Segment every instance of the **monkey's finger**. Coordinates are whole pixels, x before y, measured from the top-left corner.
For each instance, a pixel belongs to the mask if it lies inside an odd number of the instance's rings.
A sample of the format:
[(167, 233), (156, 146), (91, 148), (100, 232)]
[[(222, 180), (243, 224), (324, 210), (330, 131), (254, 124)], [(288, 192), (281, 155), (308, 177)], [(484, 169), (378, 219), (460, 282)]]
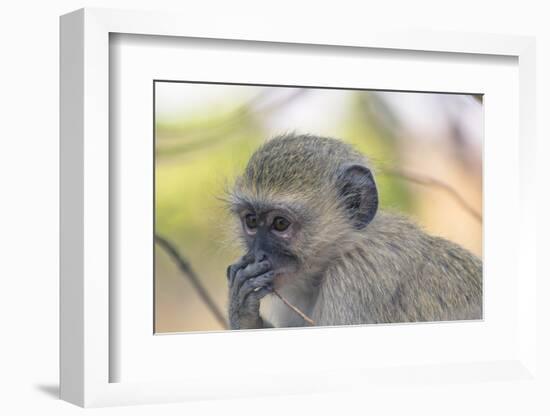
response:
[(249, 252), (242, 257), (235, 263), (229, 266), (228, 267), (226, 272), (228, 280), (231, 282), (235, 277), (236, 273), (241, 269), (245, 268), (246, 266), (254, 261), (254, 258)]
[(257, 263), (249, 264), (243, 269), (238, 270), (232, 283), (239, 291), (242, 286), (244, 282), (250, 279), (258, 276), (267, 272), (272, 267), (268, 261), (263, 261)]
[(230, 283), (231, 286), (233, 282), (238, 271), (244, 268), (250, 263), (246, 257), (242, 257), (240, 260), (233, 264), (228, 266), (226, 273), (227, 274), (227, 278)]
[(245, 274), (251, 277), (255, 277), (265, 273), (271, 269), (271, 263), (266, 260), (258, 262), (247, 265), (242, 271)]
[(231, 280), (232, 274), (232, 265), (229, 265), (226, 270), (226, 276), (229, 282)]
[(230, 281), (234, 279), (237, 272), (241, 269), (245, 267), (246, 267), (247, 263), (241, 259), (238, 262), (228, 266), (227, 271), (227, 277)]
[(272, 283), (274, 276), (273, 270), (255, 278), (251, 278), (245, 281), (242, 285), (239, 291), (239, 298), (243, 303), (249, 295), (257, 290), (262, 288)]
[(273, 278), (274, 280), (275, 275), (274, 271), (270, 271), (268, 272), (248, 281), (252, 282), (251, 283), (255, 288), (255, 292), (257, 288), (264, 287), (273, 283)]

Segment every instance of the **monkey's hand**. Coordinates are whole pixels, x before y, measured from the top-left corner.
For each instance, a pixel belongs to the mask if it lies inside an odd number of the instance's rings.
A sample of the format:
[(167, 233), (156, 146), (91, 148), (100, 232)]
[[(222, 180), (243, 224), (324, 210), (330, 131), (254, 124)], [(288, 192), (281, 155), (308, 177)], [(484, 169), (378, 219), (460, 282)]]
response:
[(254, 263), (249, 257), (245, 256), (236, 263), (228, 267), (227, 272), (229, 291), (229, 321), (231, 329), (263, 328), (264, 324), (259, 314), (260, 300), (265, 296), (273, 291), (273, 283), (274, 273), (271, 269), (270, 263), (266, 260)]

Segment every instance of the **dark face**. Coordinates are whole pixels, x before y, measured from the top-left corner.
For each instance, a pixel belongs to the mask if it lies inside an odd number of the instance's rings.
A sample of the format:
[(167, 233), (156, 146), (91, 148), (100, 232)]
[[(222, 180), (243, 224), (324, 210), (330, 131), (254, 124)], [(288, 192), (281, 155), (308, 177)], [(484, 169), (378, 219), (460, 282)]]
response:
[(297, 233), (299, 232), (299, 225), (297, 219), (290, 213), (282, 209), (272, 209), (256, 210), (251, 208), (243, 211), (240, 215), (241, 221), (246, 243), (248, 247), (248, 252), (253, 255), (256, 262), (268, 259), (271, 264), (272, 268), (278, 276), (286, 275), (296, 270), (298, 265), (297, 257), (292, 250), (292, 245)]

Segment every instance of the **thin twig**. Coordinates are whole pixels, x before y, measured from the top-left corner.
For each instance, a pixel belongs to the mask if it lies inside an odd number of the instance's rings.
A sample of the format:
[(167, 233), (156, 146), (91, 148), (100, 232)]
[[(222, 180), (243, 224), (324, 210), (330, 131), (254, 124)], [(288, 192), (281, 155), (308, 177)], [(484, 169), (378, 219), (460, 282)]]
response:
[(190, 265), (169, 241), (159, 235), (155, 235), (155, 241), (173, 258), (181, 272), (188, 277), (192, 285), (198, 293), (202, 301), (203, 301), (219, 323), (226, 329), (228, 328), (227, 322), (223, 314), (212, 299), (196, 274), (193, 270)]
[(276, 290), (273, 290), (273, 293), (284, 303), (301, 317), (308, 323), (313, 326), (315, 325), (315, 322), (304, 313), (298, 308), (292, 304)]
[(421, 185), (437, 187), (448, 193), (463, 208), (480, 223), (482, 222), (482, 215), (475, 209), (452, 187), (446, 183), (437, 179), (397, 169), (387, 168), (381, 168), (381, 173), (387, 174), (400, 177), (404, 179)]

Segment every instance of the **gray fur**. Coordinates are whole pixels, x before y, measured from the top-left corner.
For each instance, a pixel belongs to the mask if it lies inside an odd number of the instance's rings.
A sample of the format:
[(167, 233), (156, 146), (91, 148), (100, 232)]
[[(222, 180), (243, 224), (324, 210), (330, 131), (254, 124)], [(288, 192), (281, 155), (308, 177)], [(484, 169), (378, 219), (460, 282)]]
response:
[[(354, 225), (340, 184), (342, 168), (351, 164), (364, 166), (370, 175), (366, 158), (349, 146), (338, 140), (313, 136), (286, 135), (271, 139), (252, 156), (243, 176), (238, 180), (230, 197), (232, 211), (238, 214), (246, 207), (253, 210), (288, 209), (298, 220), (299, 230), (285, 250), (297, 259), (282, 277), (262, 278), (262, 288), (245, 295), (230, 281), (230, 319), (232, 328), (250, 328), (270, 326), (259, 314), (259, 301), (275, 288), (292, 303), (303, 311), (319, 325), (340, 325), (482, 319), (482, 261), (456, 244), (427, 234), (411, 222), (400, 216), (379, 211), (361, 227)], [(304, 320), (274, 297), (270, 318), (276, 327), (305, 326)], [(257, 245), (253, 239), (242, 237), (249, 260), (233, 266), (233, 275), (241, 270), (240, 279), (258, 282), (258, 276), (243, 274), (242, 270), (254, 270), (248, 264), (278, 255), (262, 252), (262, 259), (255, 258), (254, 251)], [(246, 317), (240, 323), (239, 314)]]

